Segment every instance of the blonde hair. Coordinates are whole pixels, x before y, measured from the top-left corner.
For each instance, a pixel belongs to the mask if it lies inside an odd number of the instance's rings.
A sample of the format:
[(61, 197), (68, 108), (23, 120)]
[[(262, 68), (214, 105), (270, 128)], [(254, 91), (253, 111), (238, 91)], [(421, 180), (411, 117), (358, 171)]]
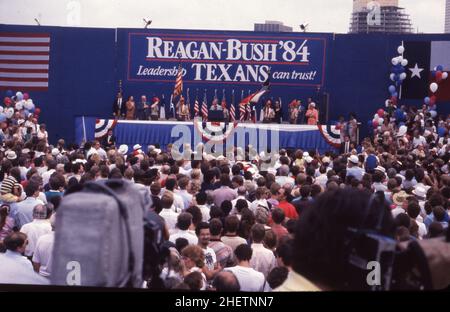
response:
[(204, 255), (203, 251), (201, 247), (197, 245), (189, 245), (183, 249), (182, 250), (181, 255), (188, 258), (194, 262), (197, 267), (201, 268), (205, 265), (204, 262)]

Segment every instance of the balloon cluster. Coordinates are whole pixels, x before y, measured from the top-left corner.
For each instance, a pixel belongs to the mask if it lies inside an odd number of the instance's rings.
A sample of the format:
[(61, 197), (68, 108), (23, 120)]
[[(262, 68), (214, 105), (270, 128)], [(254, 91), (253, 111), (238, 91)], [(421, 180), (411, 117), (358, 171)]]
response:
[(39, 119), (40, 109), (36, 107), (28, 93), (23, 93), (19, 91), (14, 94), (12, 90), (7, 90), (6, 95), (3, 100), (4, 107), (0, 105), (0, 122), (5, 122), (9, 119), (11, 119), (16, 111), (20, 112), (24, 118), (28, 118), (29, 115), (32, 114)]
[(406, 49), (402, 46), (399, 46), (397, 50), (399, 56), (393, 58), (391, 62), (393, 66), (391, 70), (390, 79), (394, 84), (391, 84), (388, 89), (391, 95), (391, 100), (395, 103), (397, 102), (398, 96), (397, 88), (399, 88), (407, 77), (405, 68), (408, 64), (408, 60), (402, 56)]
[(438, 91), (439, 87), (439, 83), (440, 83), (448, 78), (448, 73), (443, 71), (443, 67), (444, 66), (440, 65), (434, 68), (431, 72), (433, 78), (434, 78), (435, 82), (432, 82), (429, 87), (431, 92), (433, 93), (433, 95), (429, 97), (425, 97), (424, 99), (424, 103), (429, 106), (429, 110), (433, 118), (437, 116), (436, 107), (436, 102), (437, 98), (434, 94)]
[(385, 112), (383, 109), (379, 109), (375, 115), (372, 121), (372, 125), (374, 129), (376, 129), (383, 124), (384, 120)]
[(448, 78), (448, 73), (443, 71), (444, 69), (442, 65), (435, 67), (432, 72), (431, 70), (432, 77), (437, 81), (430, 84), (430, 90), (433, 94), (437, 92), (439, 88), (439, 85), (437, 85)]

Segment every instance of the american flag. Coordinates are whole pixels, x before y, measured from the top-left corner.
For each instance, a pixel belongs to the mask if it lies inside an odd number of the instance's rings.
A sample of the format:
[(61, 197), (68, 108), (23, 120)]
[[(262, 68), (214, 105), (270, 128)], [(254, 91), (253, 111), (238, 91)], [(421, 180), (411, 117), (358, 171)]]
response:
[(234, 93), (234, 89), (232, 92), (232, 100), (230, 106), (230, 118), (232, 122), (235, 122), (236, 120), (235, 106), (234, 101), (235, 103)]
[(204, 98), (203, 100), (201, 109), (204, 122), (205, 121), (207, 121), (208, 114), (207, 99), (206, 92), (205, 90)]
[(198, 98), (196, 98), (194, 104), (194, 115), (196, 118), (199, 114), (199, 105)]
[(247, 104), (240, 103), (240, 121), (244, 121), (245, 119), (246, 108), (245, 105)]
[(35, 90), (39, 90), (43, 91), (48, 90), (49, 78), (50, 39), (50, 35), (41, 33), (8, 33), (0, 32), (0, 89), (19, 89), (22, 91)]
[(176, 98), (176, 97), (181, 95), (183, 90), (182, 72), (182, 67), (180, 62), (178, 69), (175, 86), (173, 94), (173, 97)]

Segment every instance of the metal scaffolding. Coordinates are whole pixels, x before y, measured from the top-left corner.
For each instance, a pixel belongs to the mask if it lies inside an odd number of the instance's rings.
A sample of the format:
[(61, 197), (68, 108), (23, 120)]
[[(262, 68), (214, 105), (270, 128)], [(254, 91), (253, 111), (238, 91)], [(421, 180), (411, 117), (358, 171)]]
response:
[(358, 12), (353, 12), (352, 14), (349, 33), (412, 33), (413, 29), (409, 14), (405, 13), (405, 9), (400, 7), (392, 6), (382, 6), (381, 9), (381, 23), (378, 25), (368, 25), (367, 20), (368, 10), (364, 9)]

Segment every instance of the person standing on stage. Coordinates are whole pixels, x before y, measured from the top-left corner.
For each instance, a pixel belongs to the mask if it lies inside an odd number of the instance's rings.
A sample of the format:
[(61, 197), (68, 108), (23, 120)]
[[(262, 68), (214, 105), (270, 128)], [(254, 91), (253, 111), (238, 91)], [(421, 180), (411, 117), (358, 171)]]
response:
[(341, 142), (344, 142), (345, 137), (348, 136), (348, 124), (345, 120), (343, 116), (340, 116), (339, 119), (337, 126), (340, 131), (340, 138)]
[(271, 123), (275, 117), (275, 112), (272, 107), (272, 103), (270, 99), (268, 100), (267, 100), (266, 104), (263, 110), (263, 123)]
[(230, 120), (230, 116), (229, 111), (226, 106), (226, 103), (222, 103), (222, 107), (224, 119), (224, 122), (229, 122)]
[(275, 114), (275, 119), (274, 121), (279, 124), (281, 124), (282, 114), (282, 110), (280, 101), (275, 101), (275, 106), (274, 110)]
[(128, 120), (134, 120), (135, 118), (135, 113), (136, 109), (134, 99), (133, 95), (132, 97), (131, 95), (126, 103), (126, 112), (125, 119)]
[(159, 103), (160, 101), (158, 97), (154, 97), (153, 100), (153, 104), (151, 104), (150, 109), (150, 114), (151, 120), (158, 120), (159, 116), (159, 109), (160, 111)]
[(297, 124), (298, 116), (299, 112), (298, 107), (298, 102), (297, 100), (293, 100), (289, 105), (289, 116), (290, 124)]
[(354, 114), (350, 114), (350, 119), (348, 122), (348, 134), (350, 138), (350, 142), (356, 144), (357, 142), (357, 135), (358, 123)]
[(185, 121), (189, 120), (189, 114), (190, 116), (189, 109), (188, 105), (186, 105), (184, 98), (185, 97), (181, 97), (180, 100), (179, 106), (179, 110), (178, 114), (181, 121)]
[[(317, 125), (319, 116), (318, 111), (315, 107), (315, 103), (314, 102), (310, 102), (308, 109), (305, 114), (305, 116), (307, 119), (307, 124), (310, 125)], [(308, 102), (310, 100), (309, 98)]]
[(122, 96), (122, 94), (123, 93), (119, 92), (118, 93), (115, 100), (113, 104), (113, 116), (116, 118), (124, 117), (125, 113), (125, 102)]
[(297, 117), (298, 115), (296, 122), (294, 123), (298, 123), (298, 119), (300, 119), (299, 123), (302, 124), (304, 124), (305, 118), (305, 110), (303, 106), (302, 107), (302, 102), (301, 100), (297, 100), (297, 111), (298, 109)]
[(145, 95), (143, 95), (142, 94), (141, 99), (137, 106), (136, 110), (137, 116), (136, 116), (138, 120), (148, 120), (148, 116), (147, 112), (148, 108), (147, 99)]

